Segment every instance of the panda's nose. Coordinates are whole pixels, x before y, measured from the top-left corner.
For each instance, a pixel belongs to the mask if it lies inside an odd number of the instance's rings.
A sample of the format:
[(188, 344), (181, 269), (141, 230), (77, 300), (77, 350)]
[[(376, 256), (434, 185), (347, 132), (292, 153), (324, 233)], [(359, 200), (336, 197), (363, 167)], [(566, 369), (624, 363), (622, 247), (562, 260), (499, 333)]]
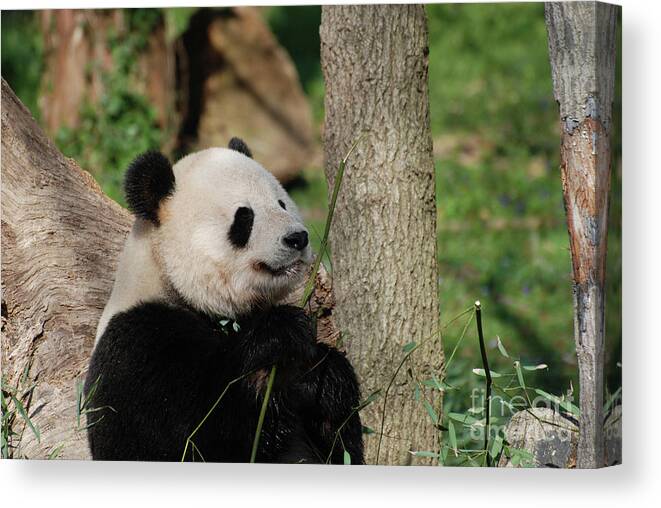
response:
[(290, 248), (298, 250), (303, 250), (308, 244), (308, 235), (307, 231), (298, 231), (285, 236), (282, 240), (285, 245)]

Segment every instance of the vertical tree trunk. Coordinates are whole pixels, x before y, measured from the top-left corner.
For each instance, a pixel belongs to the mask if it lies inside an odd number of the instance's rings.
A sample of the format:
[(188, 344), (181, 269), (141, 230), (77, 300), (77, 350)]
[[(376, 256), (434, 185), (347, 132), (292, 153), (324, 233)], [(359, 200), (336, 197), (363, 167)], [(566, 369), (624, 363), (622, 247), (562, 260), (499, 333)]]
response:
[[(79, 124), (81, 108), (86, 101), (96, 105), (105, 92), (104, 74), (112, 72), (114, 63), (109, 38), (111, 33), (127, 34), (127, 11), (120, 9), (106, 10), (62, 9), (40, 11), (39, 15), (43, 34), (45, 68), (40, 105), (44, 125), (48, 135), (54, 135), (60, 127), (76, 128)], [(173, 45), (166, 40), (165, 27), (162, 19), (148, 35), (146, 44), (136, 52), (136, 66), (131, 77), (136, 90), (147, 97), (156, 110), (159, 125), (162, 129), (173, 131), (175, 126), (175, 58)]]
[[(378, 388), (385, 389), (404, 356), (402, 346), (412, 341), (420, 342), (432, 338), (411, 356), (409, 364), (402, 368), (388, 395), (379, 463), (408, 464), (413, 460), (409, 450), (434, 450), (438, 448), (437, 432), (420, 402), (415, 401), (407, 370), (420, 380), (428, 378), (432, 367), (438, 375), (444, 364), (440, 339), (437, 289), (435, 179), (430, 128), (428, 92), (428, 36), (424, 7), (419, 5), (385, 6), (323, 6), (320, 32), (322, 66), (326, 85), (324, 142), (326, 175), (332, 191), (339, 161), (362, 132), (366, 134), (355, 150), (347, 166), (335, 214), (331, 239), (333, 277), (337, 303), (335, 317), (352, 361), (358, 372), (364, 395)], [(384, 402), (383, 397), (362, 412), (364, 424), (378, 432), (367, 437), (367, 463), (375, 463)], [(426, 398), (440, 411), (440, 401), (425, 393)]]
[(604, 314), (604, 287), (607, 244), (607, 223), (611, 160), (610, 135), (615, 72), (616, 30), (618, 7), (594, 2), (546, 3), (546, 20), (555, 97), (559, 105), (562, 128), (561, 155), (561, 172), (573, 267), (574, 329), (579, 369), (581, 414), (577, 466), (583, 468), (603, 467), (604, 462), (603, 426)]

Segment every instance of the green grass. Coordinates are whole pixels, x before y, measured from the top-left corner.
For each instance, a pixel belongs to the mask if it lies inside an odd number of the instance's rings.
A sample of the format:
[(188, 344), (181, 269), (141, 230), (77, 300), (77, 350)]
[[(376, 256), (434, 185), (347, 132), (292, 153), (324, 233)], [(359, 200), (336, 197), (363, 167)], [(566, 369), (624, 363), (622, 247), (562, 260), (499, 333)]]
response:
[(1, 415), (0, 430), (0, 455), (1, 459), (20, 458), (28, 458), (22, 454), (20, 446), (25, 432), (28, 428), (39, 443), (41, 437), (39, 429), (32, 420), (29, 414), (30, 405), (36, 384), (34, 380), (30, 378), (28, 366), (14, 384), (10, 384), (4, 375), (0, 377), (0, 411)]

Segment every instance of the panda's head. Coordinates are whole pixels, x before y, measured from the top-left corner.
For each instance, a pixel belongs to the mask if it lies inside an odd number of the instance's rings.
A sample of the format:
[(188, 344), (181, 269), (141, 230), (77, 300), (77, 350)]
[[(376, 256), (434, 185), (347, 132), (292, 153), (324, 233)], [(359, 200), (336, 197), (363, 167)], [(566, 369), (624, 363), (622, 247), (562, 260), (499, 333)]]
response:
[(137, 158), (128, 169), (125, 182), (127, 204), (138, 220), (142, 221), (159, 274), (169, 288), (195, 309), (213, 315), (235, 318), (250, 312), (257, 307), (270, 305), (281, 301), (301, 282), (312, 259), (307, 230), (294, 203), (272, 174), (251, 158), (251, 153), (243, 141), (234, 137), (227, 148), (211, 148), (186, 156), (172, 167), (166, 157), (157, 152), (149, 152)]

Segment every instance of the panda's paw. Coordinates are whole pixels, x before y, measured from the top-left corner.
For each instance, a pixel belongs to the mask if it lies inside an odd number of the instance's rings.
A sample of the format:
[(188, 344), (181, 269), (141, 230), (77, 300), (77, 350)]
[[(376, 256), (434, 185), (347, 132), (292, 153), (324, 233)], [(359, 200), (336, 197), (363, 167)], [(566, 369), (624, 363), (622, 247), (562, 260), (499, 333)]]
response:
[(283, 305), (264, 310), (254, 314), (245, 322), (244, 328), (247, 351), (252, 367), (258, 368), (276, 364), (284, 365), (287, 371), (293, 372), (299, 368), (305, 368), (313, 362), (317, 354), (317, 345), (314, 338), (311, 322), (309, 318), (301, 308)]

